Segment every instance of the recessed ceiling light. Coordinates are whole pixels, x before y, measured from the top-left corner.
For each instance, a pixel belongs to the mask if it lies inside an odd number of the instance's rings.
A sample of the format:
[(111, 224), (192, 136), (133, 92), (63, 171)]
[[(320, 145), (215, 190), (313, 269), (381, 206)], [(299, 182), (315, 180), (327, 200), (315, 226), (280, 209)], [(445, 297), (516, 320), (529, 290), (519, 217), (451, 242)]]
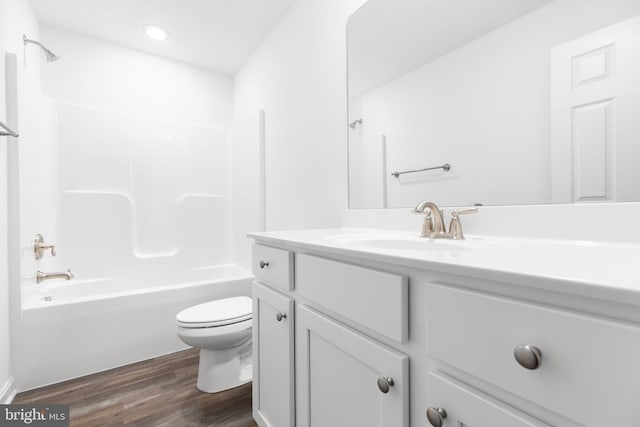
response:
[(144, 28), (146, 35), (150, 38), (154, 40), (161, 41), (166, 41), (169, 37), (169, 32), (165, 29), (159, 26), (155, 25), (146, 25)]

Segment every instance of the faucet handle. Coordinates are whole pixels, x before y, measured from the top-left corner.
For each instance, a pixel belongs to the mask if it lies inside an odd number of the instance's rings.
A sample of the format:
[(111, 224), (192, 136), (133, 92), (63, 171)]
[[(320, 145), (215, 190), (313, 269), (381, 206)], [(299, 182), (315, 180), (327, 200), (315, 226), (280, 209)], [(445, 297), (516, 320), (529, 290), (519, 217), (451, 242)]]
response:
[(56, 256), (56, 252), (55, 245), (47, 244), (43, 244), (45, 245), (41, 245), (40, 247), (43, 251), (50, 250), (52, 256), (54, 257)]
[(40, 234), (36, 234), (33, 241), (33, 251), (35, 260), (40, 260), (43, 256), (46, 251), (49, 250), (51, 251), (51, 255), (55, 257), (56, 255), (55, 245), (44, 243), (44, 237)]
[(425, 216), (420, 237), (428, 237), (434, 230), (434, 225), (432, 212), (429, 210), (420, 210), (421, 205), (419, 205), (411, 211), (415, 214), (424, 214)]
[(478, 212), (478, 209), (476, 208), (468, 208), (470, 209), (457, 210), (453, 210), (451, 213), (452, 217), (457, 219), (459, 215), (464, 214), (474, 214)]
[(452, 238), (458, 240), (464, 240), (464, 235), (462, 230), (462, 226), (458, 215), (465, 214), (474, 214), (478, 212), (478, 208), (469, 208), (471, 209), (457, 210), (453, 210), (451, 213), (452, 217), (449, 228), (449, 232)]

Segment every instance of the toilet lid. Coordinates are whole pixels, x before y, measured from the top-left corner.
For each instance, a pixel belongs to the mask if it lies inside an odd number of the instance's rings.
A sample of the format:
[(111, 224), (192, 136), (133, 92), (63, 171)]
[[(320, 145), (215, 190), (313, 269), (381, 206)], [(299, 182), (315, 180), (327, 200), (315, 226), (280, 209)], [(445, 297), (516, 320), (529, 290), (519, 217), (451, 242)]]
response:
[(226, 325), (246, 320), (251, 319), (252, 309), (252, 300), (247, 297), (233, 297), (224, 299), (211, 301), (188, 308), (178, 313), (176, 317), (177, 322), (182, 326), (189, 327), (205, 327)]

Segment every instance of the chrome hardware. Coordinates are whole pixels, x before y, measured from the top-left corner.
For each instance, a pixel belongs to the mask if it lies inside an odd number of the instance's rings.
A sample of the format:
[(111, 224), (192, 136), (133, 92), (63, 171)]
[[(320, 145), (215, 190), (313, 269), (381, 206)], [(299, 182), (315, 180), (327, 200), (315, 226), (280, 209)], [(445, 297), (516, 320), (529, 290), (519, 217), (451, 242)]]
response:
[(25, 35), (23, 35), (23, 42), (25, 46), (29, 44), (34, 44), (40, 47), (43, 51), (45, 53), (46, 59), (48, 62), (52, 62), (57, 60), (61, 58), (55, 54), (47, 48), (40, 42), (32, 39), (30, 39)]
[(44, 237), (40, 234), (36, 234), (33, 241), (33, 248), (34, 256), (36, 260), (40, 260), (43, 256), (46, 251), (50, 250), (52, 256), (56, 256), (55, 246), (53, 245), (44, 243)]
[(395, 385), (394, 380), (390, 377), (382, 377), (382, 376), (377, 379), (377, 384), (380, 391), (385, 394), (389, 392), (390, 388), (391, 387)]
[(14, 131), (8, 127), (8, 126), (1, 122), (0, 123), (0, 136), (8, 136), (15, 137), (15, 138), (19, 137), (19, 134)]
[(474, 214), (478, 212), (478, 208), (469, 208), (471, 209), (466, 209), (458, 211), (454, 209), (451, 213), (452, 218), (450, 224), (449, 229), (449, 233), (453, 239), (460, 240), (464, 240), (464, 235), (462, 230), (462, 226), (458, 215), (465, 214)]
[(38, 270), (36, 274), (36, 280), (37, 284), (38, 284), (46, 280), (55, 279), (59, 279), (70, 280), (75, 277), (68, 268), (67, 272), (49, 273), (45, 273)]
[(447, 172), (451, 169), (451, 165), (449, 163), (445, 163), (444, 165), (414, 170), (401, 171), (401, 172), (396, 171), (390, 174), (395, 178), (399, 178), (400, 175), (414, 173), (433, 170), (441, 169), (445, 172)]
[(354, 121), (348, 124), (351, 129), (355, 129), (357, 125), (362, 125), (363, 121), (362, 119), (358, 119)]
[(539, 368), (541, 364), (541, 359), (542, 357), (540, 349), (538, 347), (529, 345), (518, 345), (514, 350), (514, 355), (517, 362), (523, 367), (527, 369), (534, 370)]
[(451, 214), (454, 218), (458, 218), (459, 215), (464, 214), (474, 214), (478, 212), (478, 209), (474, 207), (472, 208), (464, 209), (459, 211), (457, 210), (453, 210)]
[(424, 213), (426, 216), (423, 225), (420, 237), (442, 238), (446, 231), (444, 227), (442, 212), (433, 202), (422, 202), (416, 206), (413, 212), (418, 213)]
[(286, 313), (279, 312), (276, 314), (276, 318), (278, 322), (282, 321), (282, 320), (287, 318), (287, 317)]
[(433, 427), (442, 427), (445, 419), (447, 418), (447, 414), (444, 408), (439, 407), (435, 408), (433, 407), (429, 407), (426, 412), (426, 415), (429, 422)]
[(431, 211), (419, 211), (417, 206), (412, 212), (418, 214), (424, 214), (426, 215), (423, 222), (421, 233), (420, 237), (427, 237), (433, 233), (434, 229), (433, 221)]
[(443, 218), (444, 214), (433, 202), (420, 202), (413, 211), (415, 213), (422, 213), (426, 214), (423, 224), (420, 237), (428, 237), (434, 239), (456, 239), (460, 240), (464, 239), (464, 235), (462, 231), (462, 227), (460, 222), (459, 215), (464, 214), (470, 214), (479, 212), (477, 208), (473, 208), (461, 210), (452, 210), (452, 218), (448, 232), (446, 229)]
[(260, 261), (259, 265), (261, 269), (265, 269), (264, 268), (269, 266), (269, 262), (261, 261)]

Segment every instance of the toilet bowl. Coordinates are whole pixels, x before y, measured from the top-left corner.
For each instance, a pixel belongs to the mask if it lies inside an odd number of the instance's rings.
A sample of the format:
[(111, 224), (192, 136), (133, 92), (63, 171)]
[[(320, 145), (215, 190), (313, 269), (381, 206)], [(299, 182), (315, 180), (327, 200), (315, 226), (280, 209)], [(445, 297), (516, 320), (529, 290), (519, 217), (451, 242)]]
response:
[(252, 380), (251, 345), (252, 301), (249, 297), (234, 297), (204, 303), (185, 309), (176, 315), (177, 333), (179, 337), (183, 342), (200, 350), (200, 357), (197, 384), (199, 390), (209, 393), (215, 393), (239, 386)]

